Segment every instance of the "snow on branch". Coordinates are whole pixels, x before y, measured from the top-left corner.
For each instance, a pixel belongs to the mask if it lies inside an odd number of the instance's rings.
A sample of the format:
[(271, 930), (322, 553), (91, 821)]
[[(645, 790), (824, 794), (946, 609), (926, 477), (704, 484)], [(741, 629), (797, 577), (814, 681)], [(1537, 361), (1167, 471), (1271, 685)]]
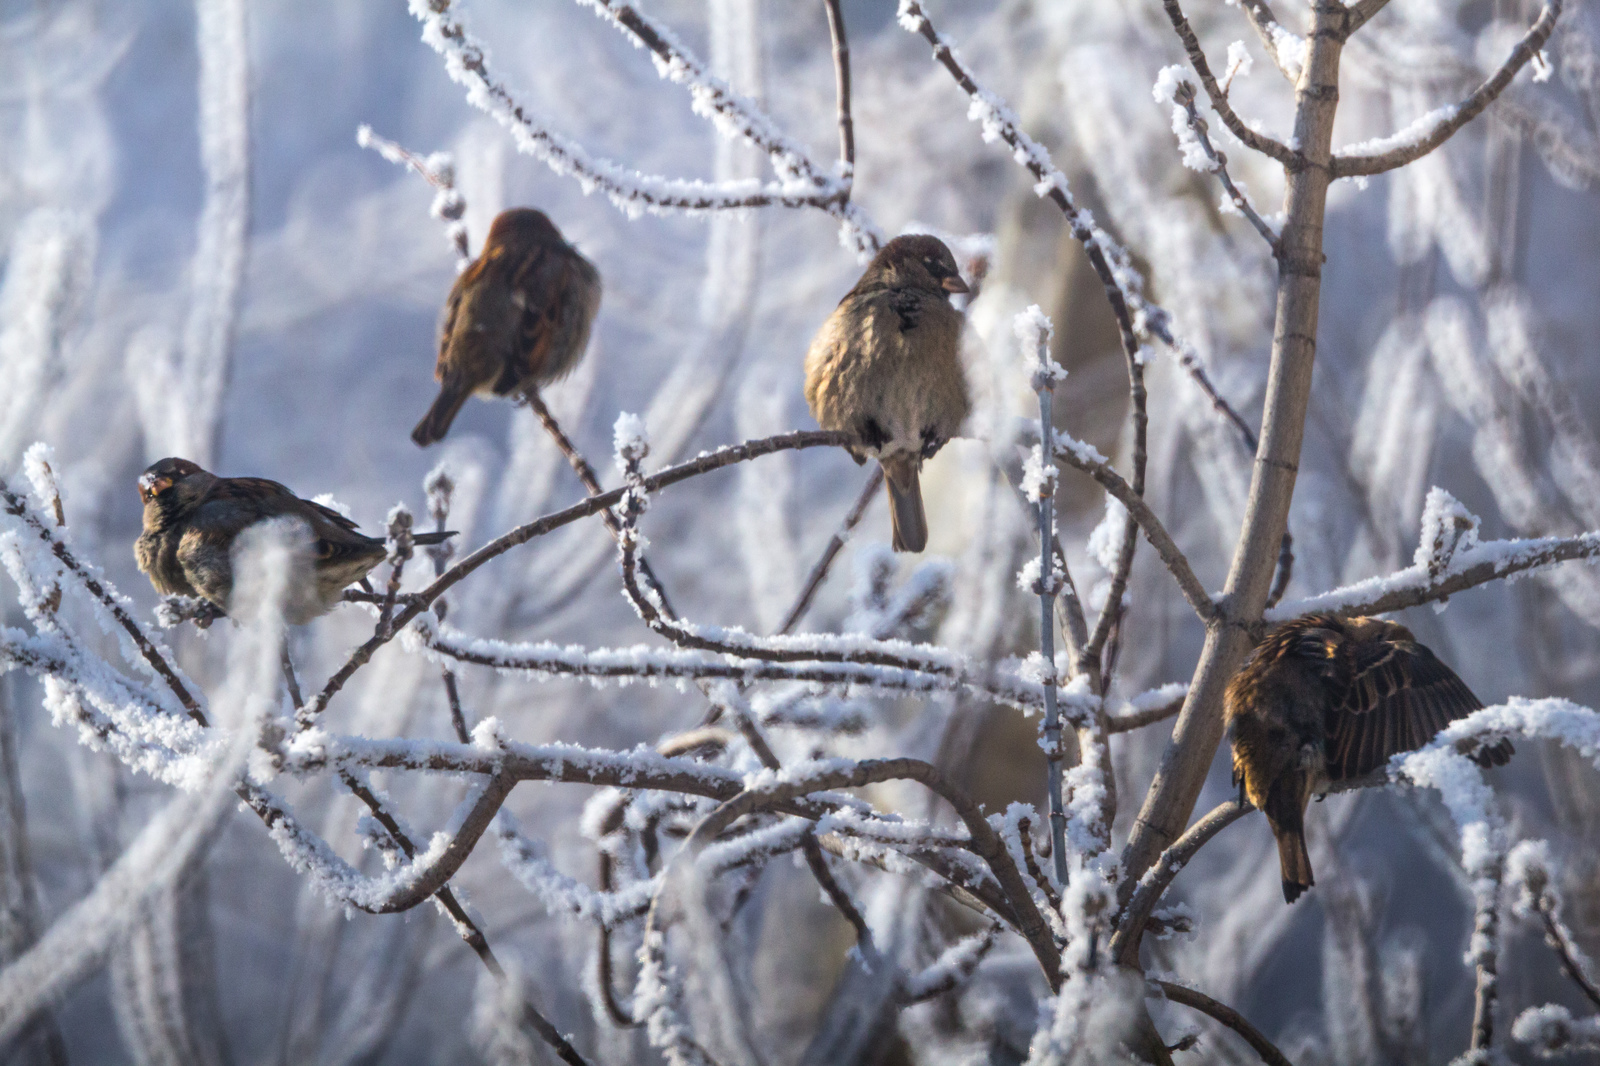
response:
[(1284, 620), (1312, 612), (1331, 611), (1346, 616), (1381, 614), (1431, 602), (1441, 604), (1455, 594), (1495, 580), (1511, 578), (1566, 561), (1587, 560), (1600, 556), (1600, 531), (1571, 536), (1481, 542), (1476, 541), (1476, 519), (1462, 510), (1436, 514), (1432, 506), (1435, 496), (1429, 495), (1430, 509), (1424, 514), (1424, 539), (1412, 567), (1282, 605), (1266, 613), (1267, 622)]
[(1217, 606), (1194, 573), (1185, 555), (1144, 500), (1096, 450), (1084, 443), (1069, 438), (1056, 446), (1056, 458), (1090, 475), (1126, 508), (1177, 582), (1186, 600), (1203, 621), (1210, 621), (1217, 613)]
[(1304, 65), (1307, 52), (1307, 43), (1305, 39), (1287, 30), (1279, 23), (1266, 0), (1240, 0), (1239, 5), (1245, 12), (1264, 49), (1282, 75), (1292, 84), (1297, 83)]
[(1244, 145), (1273, 159), (1292, 170), (1303, 166), (1305, 161), (1301, 153), (1280, 142), (1253, 129), (1233, 111), (1225, 89), (1218, 84), (1199, 41), (1182, 10), (1179, 0), (1162, 0), (1163, 7), (1204, 89), (1212, 106), (1228, 128)]
[(1332, 175), (1336, 178), (1372, 175), (1402, 167), (1432, 152), (1485, 110), (1510, 84), (1520, 70), (1537, 56), (1550, 38), (1563, 6), (1563, 0), (1548, 0), (1534, 24), (1520, 40), (1500, 67), (1460, 103), (1440, 108), (1424, 116), (1408, 127), (1390, 136), (1352, 145), (1336, 153), (1331, 161)]
[(454, 159), (448, 152), (436, 152), (424, 157), (411, 152), (398, 143), (376, 135), (369, 125), (363, 124), (357, 130), (357, 145), (375, 151), (388, 161), (407, 168), (422, 178), (437, 191), (429, 213), (446, 223), (446, 232), (457, 257), (458, 270), (464, 270), (471, 260), (466, 225), (461, 221), (466, 209), (466, 201), (457, 187)]
[(582, 146), (560, 134), (520, 102), (489, 69), (483, 46), (467, 31), (451, 0), (411, 0), (411, 12), (423, 25), (423, 41), (443, 56), (449, 76), (467, 89), (468, 101), (503, 124), (520, 150), (544, 161), (555, 173), (575, 178), (586, 193), (599, 190), (626, 213), (724, 210), (774, 205), (818, 207), (839, 218), (857, 251), (873, 250), (882, 240), (880, 231), (857, 205), (848, 201), (849, 179), (836, 179), (819, 168), (758, 109), (737, 96), (669, 35), (628, 6), (588, 0), (599, 14), (628, 31), (640, 46), (650, 48), (662, 76), (688, 86), (696, 112), (712, 119), (720, 134), (745, 140), (767, 152), (778, 178), (773, 183), (754, 180), (719, 182), (668, 178), (638, 172), (607, 159), (591, 156)]
[(1185, 166), (1198, 171), (1215, 173), (1228, 198), (1223, 207), (1230, 205), (1236, 212), (1243, 215), (1276, 253), (1278, 248), (1278, 236), (1261, 216), (1240, 187), (1233, 180), (1227, 168), (1227, 155), (1214, 147), (1209, 137), (1207, 123), (1200, 114), (1194, 89), (1176, 66), (1162, 69), (1153, 91), (1157, 103), (1170, 103), (1173, 109), (1172, 126), (1182, 151)]

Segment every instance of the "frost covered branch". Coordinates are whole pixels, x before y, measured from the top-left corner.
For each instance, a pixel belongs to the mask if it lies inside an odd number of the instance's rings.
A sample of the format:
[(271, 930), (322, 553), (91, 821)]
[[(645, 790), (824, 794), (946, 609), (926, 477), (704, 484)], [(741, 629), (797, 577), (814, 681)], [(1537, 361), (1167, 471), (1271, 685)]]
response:
[(1140, 494), (1121, 477), (1097, 451), (1082, 442), (1070, 439), (1056, 446), (1056, 458), (1090, 475), (1127, 509), (1137, 528), (1142, 531), (1177, 582), (1187, 601), (1201, 619), (1208, 622), (1217, 615), (1216, 605), (1194, 573), (1186, 557)]
[(1240, 5), (1245, 12), (1264, 49), (1282, 75), (1292, 84), (1298, 81), (1305, 59), (1306, 44), (1303, 39), (1285, 29), (1277, 20), (1266, 0), (1240, 0)]
[(1279, 162), (1287, 169), (1295, 170), (1306, 165), (1306, 159), (1301, 153), (1276, 140), (1253, 129), (1233, 111), (1226, 92), (1218, 83), (1210, 68), (1202, 46), (1185, 16), (1178, 0), (1161, 0), (1164, 10), (1184, 47), (1186, 53), (1207, 94), (1212, 106), (1229, 130), (1246, 146)]
[(1485, 110), (1510, 84), (1520, 70), (1538, 54), (1552, 34), (1564, 0), (1549, 0), (1532, 26), (1513, 49), (1502, 65), (1459, 104), (1446, 106), (1428, 114), (1390, 137), (1354, 145), (1334, 155), (1331, 164), (1333, 176), (1337, 178), (1372, 175), (1395, 169), (1421, 158), (1436, 149)]
[(509, 129), (518, 149), (544, 161), (557, 174), (574, 177), (586, 192), (599, 190), (626, 213), (677, 211), (699, 212), (767, 206), (818, 207), (839, 218), (859, 251), (874, 249), (882, 240), (877, 227), (858, 206), (846, 200), (849, 184), (825, 174), (764, 115), (734, 93), (661, 29), (626, 4), (587, 0), (597, 13), (618, 25), (654, 54), (662, 76), (688, 85), (696, 111), (712, 119), (720, 133), (743, 139), (767, 152), (779, 177), (774, 183), (754, 180), (715, 183), (647, 175), (591, 155), (579, 145), (555, 131), (523, 105), (489, 69), (483, 48), (454, 13), (452, 0), (411, 0), (412, 13), (424, 24), (423, 40), (444, 57), (448, 74), (467, 89), (469, 101)]
[[(440, 595), (481, 566), (513, 548), (580, 519), (605, 511), (619, 503), (627, 490), (619, 487), (518, 527), (493, 540), (450, 567), (410, 602), (394, 621), (393, 630), (400, 631), (424, 612)], [(719, 448), (645, 477), (643, 486), (650, 492), (737, 462), (745, 461), (781, 450), (825, 446), (843, 446), (849, 442), (848, 434), (826, 431), (801, 431)], [(390, 638), (379, 633), (357, 648), (297, 718), (303, 729), (313, 723), (334, 696)]]
[(1184, 79), (1173, 87), (1172, 102), (1183, 111), (1187, 124), (1209, 164), (1207, 168), (1216, 174), (1233, 206), (1248, 220), (1276, 254), (1278, 244), (1278, 236), (1260, 215), (1243, 191), (1235, 184), (1227, 168), (1227, 156), (1214, 147), (1209, 137), (1207, 125), (1198, 108), (1194, 88)]
[(1283, 620), (1311, 612), (1331, 611), (1347, 617), (1388, 613), (1428, 603), (1441, 603), (1453, 595), (1481, 585), (1568, 561), (1593, 559), (1600, 555), (1600, 533), (1591, 532), (1570, 537), (1557, 537), (1475, 543), (1456, 552), (1445, 570), (1431, 574), (1425, 561), (1385, 576), (1369, 579), (1325, 593), (1281, 605), (1266, 614), (1266, 621)]

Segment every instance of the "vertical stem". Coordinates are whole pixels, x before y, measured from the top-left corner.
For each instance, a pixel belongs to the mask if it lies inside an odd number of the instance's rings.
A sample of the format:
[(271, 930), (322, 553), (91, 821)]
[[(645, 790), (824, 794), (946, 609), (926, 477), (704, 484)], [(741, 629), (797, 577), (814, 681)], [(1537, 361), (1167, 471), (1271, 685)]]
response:
[(1171, 740), (1133, 828), (1125, 854), (1126, 891), (1186, 826), (1223, 734), (1222, 701), (1225, 686), (1251, 647), (1248, 626), (1262, 616), (1286, 525), (1297, 472), (1314, 364), (1322, 263), (1323, 226), (1330, 175), (1332, 127), (1338, 103), (1339, 64), (1350, 15), (1340, 0), (1316, 0), (1307, 61), (1296, 89), (1295, 139), (1304, 161), (1288, 174), (1285, 202), (1286, 221), (1280, 241), (1275, 326), (1264, 415), (1245, 518), (1215, 622), (1210, 624), (1202, 654)]
[[(1061, 759), (1061, 727), (1056, 687), (1053, 608), (1055, 599), (1053, 507), (1054, 481), (1046, 478), (1037, 503), (1040, 538), (1040, 649), (1044, 662), (1045, 737), (1047, 749), (1047, 781), (1053, 869), (1058, 885), (1066, 885), (1067, 871)], [(1053, 448), (1052, 392), (1048, 375), (1040, 374), (1042, 384), (1038, 391), (1041, 434), (1041, 463), (1052, 462)]]
[(832, 42), (836, 79), (837, 117), (840, 141), (840, 160), (845, 169), (845, 178), (853, 178), (855, 151), (851, 99), (850, 56), (844, 21), (839, 0), (824, 0)]

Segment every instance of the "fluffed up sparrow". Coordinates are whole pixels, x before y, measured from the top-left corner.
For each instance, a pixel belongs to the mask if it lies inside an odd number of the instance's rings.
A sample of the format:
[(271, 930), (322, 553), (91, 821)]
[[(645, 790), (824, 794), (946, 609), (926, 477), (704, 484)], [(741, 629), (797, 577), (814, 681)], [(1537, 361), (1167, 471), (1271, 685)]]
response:
[[(1263, 811), (1277, 840), (1285, 901), (1292, 902), (1314, 883), (1304, 832), (1304, 813), (1309, 799), (1332, 784), (1358, 778), (1382, 766), (1394, 754), (1421, 748), (1449, 723), (1483, 706), (1462, 680), (1402, 625), (1377, 619), (1314, 614), (1283, 623), (1268, 634), (1227, 688), (1225, 711), (1232, 748), (1234, 781), (1251, 803)], [(1509, 740), (1479, 747), (1472, 757), (1483, 766), (1504, 765), (1514, 752)]]
[[(362, 578), (387, 556), (386, 541), (357, 533), (355, 523), (332, 509), (297, 497), (281, 483), (254, 477), (221, 478), (182, 458), (165, 458), (147, 468), (137, 481), (143, 506), (143, 531), (135, 546), (136, 561), (159, 594), (202, 598), (226, 612), (234, 589), (233, 552), (238, 535), (259, 522), (278, 517), (300, 518), (309, 528), (311, 543), (310, 566), (297, 571), (283, 610), (289, 624), (303, 624), (333, 608), (345, 587)], [(451, 532), (413, 533), (413, 543), (422, 546), (439, 543), (455, 534)]]
[(811, 412), (823, 429), (852, 433), (851, 455), (860, 463), (873, 456), (885, 470), (895, 551), (921, 552), (926, 546), (928, 534), (919, 481), (920, 466), (960, 430), (971, 406), (959, 352), (964, 319), (948, 302), (948, 294), (968, 292), (951, 251), (941, 240), (927, 235), (908, 235), (887, 242), (817, 333), (805, 358), (806, 396)]
[(596, 268), (566, 241), (544, 213), (527, 207), (504, 211), (493, 221), (480, 256), (459, 276), (451, 290), (442, 319), (435, 376), (442, 383), (437, 399), (411, 435), (415, 443), (424, 447), (442, 440), (469, 395), (516, 396), (555, 382), (574, 368), (582, 357), (601, 298), (602, 284)]

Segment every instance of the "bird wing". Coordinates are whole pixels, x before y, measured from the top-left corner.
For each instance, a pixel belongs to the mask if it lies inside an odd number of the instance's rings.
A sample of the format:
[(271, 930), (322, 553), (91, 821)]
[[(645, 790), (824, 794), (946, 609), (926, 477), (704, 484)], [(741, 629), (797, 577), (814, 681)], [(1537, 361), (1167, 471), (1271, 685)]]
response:
[(319, 560), (334, 560), (371, 555), (375, 549), (381, 550), (384, 542), (360, 533), (354, 521), (329, 507), (298, 497), (283, 484), (264, 478), (236, 477), (220, 479), (195, 511), (195, 525), (205, 533), (226, 537), (228, 544), (242, 530), (262, 519), (281, 516), (298, 517), (308, 523), (314, 539), (313, 554)]
[(484, 270), (489, 258), (485, 256), (474, 261), (457, 277), (448, 295), (446, 304), (440, 319), (438, 335), (438, 352), (435, 379), (443, 381), (446, 355), (464, 295), (475, 283)]
[(565, 306), (573, 302), (562, 298), (576, 281), (569, 276), (575, 268), (555, 247), (540, 246), (516, 264), (516, 269), (510, 280), (510, 291), (522, 300), (516, 328), (515, 348), (494, 388), (497, 395), (509, 393), (531, 377), (541, 376), (553, 343), (561, 332), (563, 314), (570, 314), (576, 309)]
[(1348, 685), (1330, 707), (1327, 718), (1327, 773), (1334, 782), (1361, 776), (1384, 764), (1391, 755), (1421, 747), (1449, 723), (1483, 706), (1464, 682), (1426, 647), (1411, 640), (1374, 639), (1356, 642), (1351, 646)]

